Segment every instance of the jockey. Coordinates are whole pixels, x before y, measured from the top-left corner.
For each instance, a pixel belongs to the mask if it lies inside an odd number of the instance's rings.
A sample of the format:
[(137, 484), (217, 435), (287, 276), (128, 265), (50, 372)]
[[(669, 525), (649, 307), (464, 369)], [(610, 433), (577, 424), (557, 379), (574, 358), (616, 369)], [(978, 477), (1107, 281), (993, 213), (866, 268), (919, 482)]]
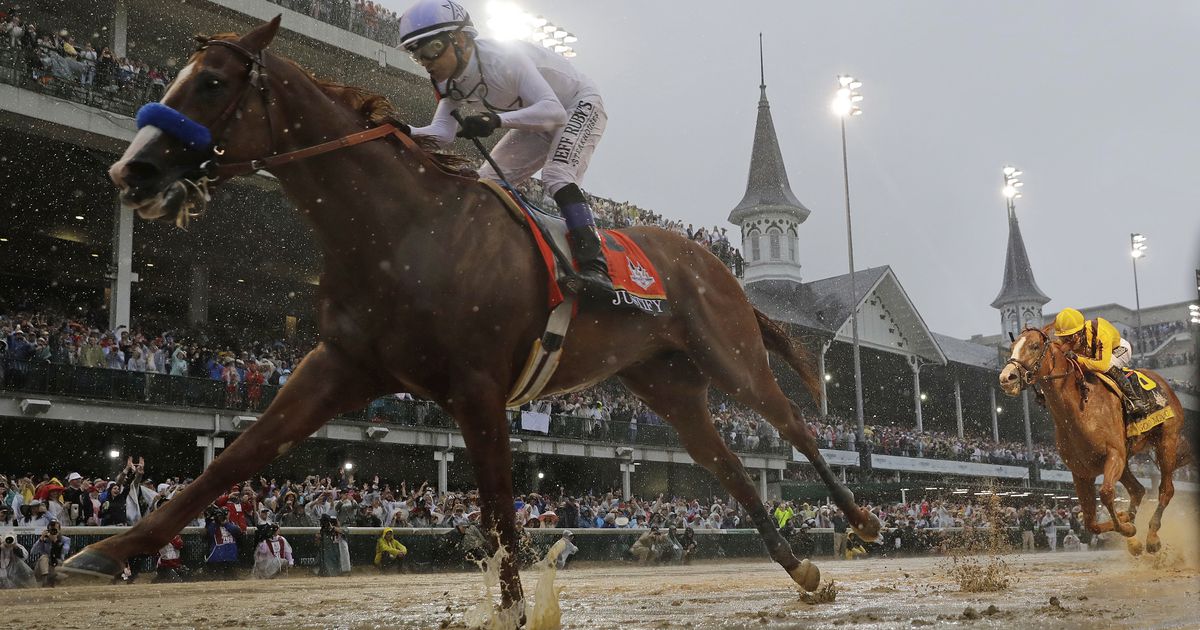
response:
[[(571, 246), (580, 268), (579, 273), (587, 288), (600, 295), (613, 292), (593, 216), (579, 184), (608, 121), (603, 102), (595, 85), (561, 56), (541, 46), (526, 42), (498, 42), (479, 37), (467, 11), (454, 0), (419, 0), (400, 17), (400, 43), (429, 74), (439, 100), (431, 124), (411, 129), (412, 135), (432, 137), (445, 147), (456, 138), (485, 138), (500, 128), (510, 129), (491, 151), (492, 158), (514, 185), (524, 181), (541, 169), (546, 191), (554, 198), (567, 224)], [(460, 129), (452, 114), (466, 103), (482, 112), (464, 117)], [(487, 164), (480, 169), (480, 177), (499, 181), (499, 175)]]
[(1067, 356), (1089, 371), (1105, 373), (1117, 383), (1125, 394), (1133, 414), (1145, 414), (1152, 410), (1151, 405), (1122, 372), (1122, 368), (1128, 368), (1132, 354), (1132, 349), (1128, 341), (1121, 338), (1119, 331), (1110, 323), (1102, 318), (1087, 321), (1079, 310), (1065, 307), (1055, 318), (1054, 332), (1068, 350)]

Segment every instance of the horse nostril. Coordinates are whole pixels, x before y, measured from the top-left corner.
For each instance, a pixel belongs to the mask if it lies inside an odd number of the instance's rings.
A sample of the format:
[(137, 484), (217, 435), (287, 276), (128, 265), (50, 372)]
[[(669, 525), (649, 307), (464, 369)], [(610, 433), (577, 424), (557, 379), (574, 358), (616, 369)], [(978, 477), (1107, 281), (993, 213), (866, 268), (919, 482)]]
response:
[(126, 163), (121, 174), (123, 180), (125, 184), (135, 188), (140, 188), (153, 183), (159, 179), (161, 175), (160, 170), (154, 165), (148, 162), (142, 161), (131, 161)]

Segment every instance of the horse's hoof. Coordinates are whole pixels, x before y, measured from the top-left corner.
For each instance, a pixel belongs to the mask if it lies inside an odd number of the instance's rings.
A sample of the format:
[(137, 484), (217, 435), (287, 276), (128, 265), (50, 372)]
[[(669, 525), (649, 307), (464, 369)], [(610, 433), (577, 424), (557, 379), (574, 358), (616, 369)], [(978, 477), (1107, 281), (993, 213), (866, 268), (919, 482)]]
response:
[(1161, 550), (1162, 544), (1160, 540), (1156, 540), (1152, 542), (1147, 541), (1145, 545), (1145, 551), (1151, 554), (1156, 554)]
[(1142, 543), (1135, 538), (1131, 537), (1126, 539), (1127, 543), (1127, 551), (1133, 556), (1140, 556), (1142, 553), (1144, 548)]
[(799, 565), (788, 572), (793, 581), (807, 592), (815, 592), (820, 585), (820, 570), (807, 559), (803, 559)]
[(102, 553), (86, 548), (83, 551), (69, 558), (63, 563), (61, 570), (67, 573), (111, 581), (115, 577), (121, 575), (123, 571), (123, 564), (112, 558)]
[(855, 535), (867, 543), (873, 543), (879, 541), (882, 525), (878, 518), (871, 512), (864, 510), (868, 520), (867, 524), (861, 529), (852, 525), (851, 528)]

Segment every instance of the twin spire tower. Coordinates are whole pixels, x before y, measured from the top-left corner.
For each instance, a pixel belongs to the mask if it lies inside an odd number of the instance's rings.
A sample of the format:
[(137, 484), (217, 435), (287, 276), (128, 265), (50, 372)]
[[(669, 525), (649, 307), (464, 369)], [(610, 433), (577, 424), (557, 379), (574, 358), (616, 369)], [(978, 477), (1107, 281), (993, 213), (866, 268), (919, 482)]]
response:
[(801, 281), (799, 257), (798, 229), (811, 213), (796, 197), (791, 190), (773, 122), (766, 90), (762, 48), (762, 36), (760, 32), (760, 96), (750, 168), (745, 196), (728, 217), (729, 222), (739, 226), (741, 230), (743, 256), (746, 262), (743, 279), (747, 283), (770, 279)]

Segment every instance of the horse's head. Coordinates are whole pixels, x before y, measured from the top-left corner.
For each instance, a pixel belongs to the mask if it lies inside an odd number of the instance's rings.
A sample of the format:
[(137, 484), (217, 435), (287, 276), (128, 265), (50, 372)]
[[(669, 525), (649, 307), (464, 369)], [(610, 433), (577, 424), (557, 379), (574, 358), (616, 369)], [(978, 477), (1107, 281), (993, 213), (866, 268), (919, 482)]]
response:
[(207, 184), (215, 179), (216, 158), (232, 161), (249, 161), (266, 156), (272, 149), (266, 49), (279, 29), (280, 16), (240, 37), (224, 36), (197, 39), (201, 44), (171, 85), (160, 103), (146, 105), (138, 114), (139, 131), (119, 161), (110, 167), (109, 176), (119, 189), (122, 205), (133, 208), (144, 219), (161, 219), (183, 224), (194, 207), (202, 207), (208, 196)]
[(1010, 356), (999, 376), (1000, 386), (1004, 393), (1010, 396), (1016, 396), (1027, 386), (1032, 385), (1037, 378), (1043, 375), (1044, 361), (1053, 351), (1051, 339), (1044, 330), (1036, 328), (1026, 328), (1013, 340), (1010, 350)]

